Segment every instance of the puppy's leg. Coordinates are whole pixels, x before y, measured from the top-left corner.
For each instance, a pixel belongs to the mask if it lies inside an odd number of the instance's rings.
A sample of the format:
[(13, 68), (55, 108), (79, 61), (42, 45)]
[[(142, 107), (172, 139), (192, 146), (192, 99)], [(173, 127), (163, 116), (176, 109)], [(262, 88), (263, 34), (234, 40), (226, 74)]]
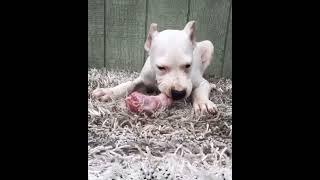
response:
[(141, 86), (147, 86), (154, 85), (155, 83), (155, 75), (150, 63), (150, 57), (148, 57), (144, 65), (138, 78), (132, 81), (130, 81), (121, 84), (112, 88), (103, 88), (97, 89), (93, 91), (93, 96), (94, 96), (102, 101), (109, 101), (107, 100), (123, 97), (128, 94), (129, 94)]
[(134, 90), (137, 85), (142, 83), (143, 82), (141, 77), (138, 77), (137, 79), (120, 84), (112, 88), (100, 88), (93, 91), (92, 95), (102, 101), (107, 101), (111, 99), (115, 99), (117, 98), (124, 97), (128, 94), (129, 94)]
[(217, 107), (213, 102), (209, 100), (209, 94), (211, 90), (211, 89), (210, 85), (208, 81), (202, 78), (200, 83), (198, 87), (193, 90), (192, 98), (193, 100), (193, 105), (195, 112), (197, 115), (205, 113), (216, 113), (217, 111)]
[(209, 82), (203, 78), (203, 74), (208, 66), (210, 65), (213, 55), (214, 51), (214, 47), (211, 41), (206, 40), (201, 42), (197, 43), (197, 46), (194, 51), (194, 59), (193, 76), (192, 81), (193, 79), (193, 85), (194, 87), (192, 95), (193, 101), (193, 106), (196, 114), (210, 112), (208, 113), (213, 113), (217, 112), (217, 108), (215, 104), (211, 101), (209, 99), (209, 94), (211, 90), (211, 88)]

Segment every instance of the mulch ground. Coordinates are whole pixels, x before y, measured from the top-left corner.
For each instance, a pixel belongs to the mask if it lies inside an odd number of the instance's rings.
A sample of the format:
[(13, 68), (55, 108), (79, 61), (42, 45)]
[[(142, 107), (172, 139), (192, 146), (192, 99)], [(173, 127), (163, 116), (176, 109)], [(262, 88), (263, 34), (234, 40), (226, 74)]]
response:
[(156, 113), (149, 117), (142, 114), (138, 115), (128, 111), (124, 103), (124, 98), (114, 100), (107, 102), (100, 102), (91, 96), (91, 92), (98, 87), (111, 87), (138, 77), (138, 73), (125, 71), (107, 71), (103, 69), (88, 69), (88, 153), (89, 179), (123, 179), (127, 180), (132, 179), (179, 179), (184, 180), (193, 179), (232, 179), (231, 175), (232, 165), (232, 81), (228, 79), (209, 79), (210, 83), (216, 84), (216, 88), (211, 91), (210, 98), (217, 106), (219, 111), (217, 114), (200, 117), (196, 117), (193, 113), (192, 105), (190, 100), (182, 100), (174, 102), (173, 106), (163, 112)]

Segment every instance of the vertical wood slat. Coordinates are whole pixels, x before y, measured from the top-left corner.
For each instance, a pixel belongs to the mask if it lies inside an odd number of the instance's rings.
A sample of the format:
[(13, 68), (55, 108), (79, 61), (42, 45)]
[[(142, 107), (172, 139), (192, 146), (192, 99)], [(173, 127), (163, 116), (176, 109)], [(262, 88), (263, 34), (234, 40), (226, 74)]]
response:
[(206, 74), (215, 75), (216, 77), (220, 77), (222, 73), (225, 41), (227, 33), (226, 31), (228, 23), (228, 17), (231, 3), (230, 0), (190, 0), (190, 15), (189, 20), (197, 20), (196, 29), (197, 27), (197, 32), (196, 36), (198, 41), (206, 40), (207, 39), (212, 41), (214, 45), (215, 49), (214, 57), (211, 64), (206, 71)]
[(88, 63), (89, 67), (95, 67), (100, 68), (104, 66), (104, 0), (89, 0), (88, 3)]
[(118, 69), (122, 69), (124, 68), (136, 71), (140, 71), (143, 65), (144, 51), (145, 30), (146, 2), (145, 0), (106, 0), (105, 17), (105, 33), (106, 39), (105, 50), (106, 68), (111, 69), (115, 68)]
[(230, 15), (228, 29), (227, 39), (225, 53), (224, 61), (223, 72), (223, 77), (232, 78), (232, 8), (231, 6)]
[(148, 18), (147, 24), (147, 28), (149, 28), (150, 24), (153, 23), (157, 23), (158, 25), (158, 31), (161, 31), (167, 29), (183, 29), (184, 25), (186, 24), (188, 12), (188, 0), (160, 0), (162, 1), (156, 0), (149, 0), (148, 7), (148, 13), (147, 20)]

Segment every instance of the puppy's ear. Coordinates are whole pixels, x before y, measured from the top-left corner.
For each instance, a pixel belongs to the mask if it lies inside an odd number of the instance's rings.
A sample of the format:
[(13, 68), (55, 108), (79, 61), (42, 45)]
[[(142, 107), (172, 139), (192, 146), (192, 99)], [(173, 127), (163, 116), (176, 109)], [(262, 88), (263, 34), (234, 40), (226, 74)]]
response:
[(198, 57), (203, 65), (206, 67), (210, 64), (213, 58), (214, 51), (214, 47), (212, 42), (208, 40), (206, 40), (204, 41), (198, 42), (194, 51), (196, 57)]
[(146, 41), (144, 47), (147, 52), (149, 52), (149, 51), (151, 47), (152, 41), (154, 38), (158, 33), (157, 28), (157, 24), (153, 23), (150, 26)]
[(188, 22), (184, 28), (185, 33), (186, 32), (190, 39), (193, 45), (197, 44), (196, 43), (195, 31), (196, 31), (195, 25), (196, 23), (195, 21), (192, 21)]

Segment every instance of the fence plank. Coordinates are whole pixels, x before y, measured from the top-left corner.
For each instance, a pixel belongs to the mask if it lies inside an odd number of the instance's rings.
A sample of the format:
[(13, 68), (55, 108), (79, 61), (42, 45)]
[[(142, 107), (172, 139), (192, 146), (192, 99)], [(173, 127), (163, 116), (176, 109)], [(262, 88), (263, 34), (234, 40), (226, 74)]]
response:
[(88, 63), (89, 67), (103, 67), (104, 65), (104, 0), (91, 0), (89, 1), (88, 2)]
[(105, 31), (106, 39), (105, 50), (106, 68), (109, 69), (114, 68), (121, 69), (126, 68), (137, 71), (141, 70), (144, 60), (144, 43), (145, 35), (146, 1), (144, 0), (106, 0), (105, 19)]
[(226, 32), (228, 21), (228, 17), (231, 3), (230, 0), (191, 0), (190, 5), (190, 15), (189, 20), (197, 20), (197, 34), (196, 36), (198, 41), (205, 40), (207, 39), (212, 41), (214, 45), (215, 49), (214, 57), (213, 62), (207, 69), (206, 74), (213, 75), (220, 77), (222, 73), (222, 69), (224, 53), (224, 49), (227, 32)]
[(226, 46), (224, 61), (223, 74), (224, 77), (232, 78), (232, 6), (231, 8), (229, 21), (228, 30)]
[(188, 0), (160, 0), (162, 1), (156, 0), (149, 0), (148, 7), (148, 15), (147, 28), (149, 28), (150, 24), (153, 23), (157, 23), (158, 25), (158, 30), (161, 31), (167, 29), (183, 29), (184, 25), (185, 25), (187, 20), (188, 6)]

